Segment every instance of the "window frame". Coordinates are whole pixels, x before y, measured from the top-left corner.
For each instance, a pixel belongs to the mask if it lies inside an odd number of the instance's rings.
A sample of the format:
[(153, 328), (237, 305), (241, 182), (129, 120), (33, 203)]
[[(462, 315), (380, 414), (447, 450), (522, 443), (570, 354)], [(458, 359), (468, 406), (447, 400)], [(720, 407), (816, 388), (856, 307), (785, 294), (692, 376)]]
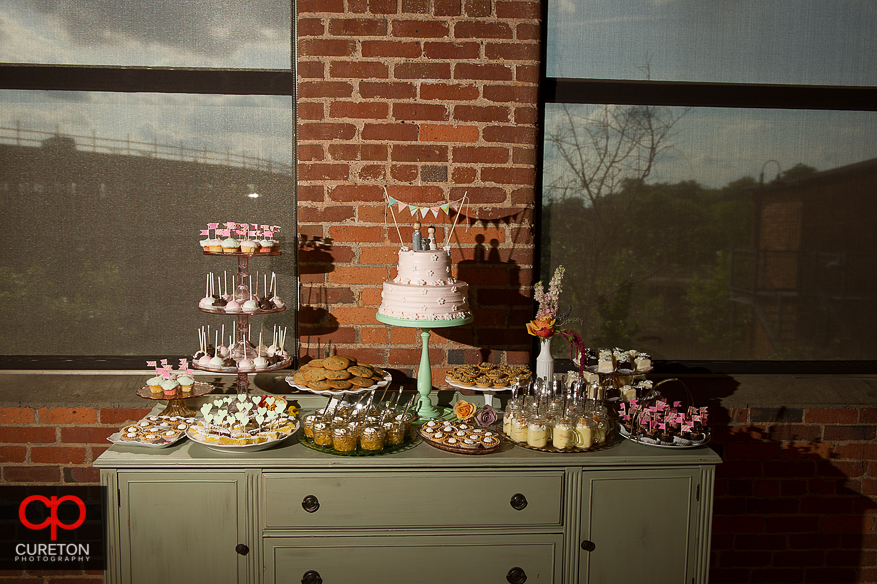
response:
[[(537, 203), (535, 207), (535, 247), (541, 251), (542, 234), (542, 197), (543, 187), (542, 164), (544, 153), (546, 104), (641, 105), (692, 107), (831, 110), (838, 111), (877, 111), (877, 86), (843, 86), (662, 81), (547, 77), (547, 62), (549, 3), (557, 0), (543, 0), (542, 9), (543, 22), (540, 67), (539, 122), (538, 141), (536, 145), (539, 168), (535, 188)], [(782, 361), (752, 360), (656, 360), (655, 373), (675, 375), (694, 374), (821, 374), (872, 374), (877, 368), (877, 360), (823, 361), (788, 360)], [(574, 369), (570, 359), (558, 359), (558, 371)], [(535, 273), (542, 274), (541, 253), (537, 253)]]

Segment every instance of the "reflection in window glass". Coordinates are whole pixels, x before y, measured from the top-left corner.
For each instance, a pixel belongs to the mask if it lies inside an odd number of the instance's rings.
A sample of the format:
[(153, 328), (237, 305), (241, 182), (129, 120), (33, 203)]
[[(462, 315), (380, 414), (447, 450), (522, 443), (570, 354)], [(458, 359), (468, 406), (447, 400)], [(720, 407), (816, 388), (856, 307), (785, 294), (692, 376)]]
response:
[(877, 113), (848, 112), (554, 104), (546, 106), (541, 277), (546, 283), (559, 263), (567, 267), (562, 301), (572, 304), (567, 323), (593, 345), (644, 349), (659, 358), (690, 360), (753, 359), (857, 360), (877, 358), (877, 235), (873, 228), (877, 218), (873, 189), (877, 175), (877, 147), (871, 138), (877, 131)]
[(621, 2), (598, 0), (550, 0), (548, 20), (547, 77), (571, 78), (653, 80), (740, 83), (839, 85), (877, 85), (877, 70), (873, 65), (873, 55), (877, 54), (877, 4), (870, 0), (741, 0), (730, 2), (628, 0)]
[[(236, 269), (235, 260), (203, 256), (198, 243), (206, 223), (231, 221), (279, 225), (291, 233), (294, 199), (292, 176), (292, 98), (100, 93), (0, 92), (0, 210), (14, 242), (0, 258), (0, 298), (5, 311), (4, 335), (0, 335), (0, 355), (185, 355), (197, 350), (197, 329), (203, 325), (232, 335), (234, 318), (207, 317), (196, 308), (205, 290), (207, 272), (230, 285)], [(280, 232), (282, 256), (251, 260), (250, 271), (262, 290), (264, 279), (276, 272), (280, 297), (294, 297), (294, 251)], [(270, 340), (273, 325), (292, 326), (293, 311), (262, 317), (255, 326), (265, 326), (265, 338)]]
[(0, 0), (0, 62), (53, 64), (241, 68), (291, 68), (291, 3), (271, 0), (200, 0), (196, 2), (181, 2), (177, 0), (79, 0), (75, 2), (56, 0)]

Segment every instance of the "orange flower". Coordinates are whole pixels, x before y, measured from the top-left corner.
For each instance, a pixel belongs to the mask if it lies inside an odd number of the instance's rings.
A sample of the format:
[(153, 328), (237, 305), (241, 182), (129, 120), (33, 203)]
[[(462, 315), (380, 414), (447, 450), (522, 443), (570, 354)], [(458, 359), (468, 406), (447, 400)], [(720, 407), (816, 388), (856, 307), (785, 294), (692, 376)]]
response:
[(544, 338), (551, 336), (554, 332), (555, 318), (544, 316), (546, 317), (540, 317), (533, 320), (526, 324), (527, 331), (530, 335)]
[(463, 400), (459, 400), (454, 404), (453, 409), (455, 415), (460, 421), (464, 421), (473, 417), (476, 412), (476, 406)]

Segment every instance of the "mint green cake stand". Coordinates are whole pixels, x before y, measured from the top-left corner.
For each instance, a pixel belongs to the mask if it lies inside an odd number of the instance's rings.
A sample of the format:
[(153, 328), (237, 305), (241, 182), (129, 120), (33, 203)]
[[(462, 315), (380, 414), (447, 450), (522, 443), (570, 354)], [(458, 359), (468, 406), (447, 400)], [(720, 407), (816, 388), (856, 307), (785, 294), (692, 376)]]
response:
[(433, 418), (440, 417), (443, 412), (432, 404), (430, 393), (432, 389), (432, 378), (428, 347), (431, 329), (455, 327), (471, 323), (475, 319), (471, 315), (463, 318), (444, 320), (429, 321), (404, 319), (386, 316), (378, 313), (376, 316), (377, 320), (388, 325), (421, 329), (422, 353), (418, 374), (417, 387), (420, 398), (417, 412), (419, 416)]

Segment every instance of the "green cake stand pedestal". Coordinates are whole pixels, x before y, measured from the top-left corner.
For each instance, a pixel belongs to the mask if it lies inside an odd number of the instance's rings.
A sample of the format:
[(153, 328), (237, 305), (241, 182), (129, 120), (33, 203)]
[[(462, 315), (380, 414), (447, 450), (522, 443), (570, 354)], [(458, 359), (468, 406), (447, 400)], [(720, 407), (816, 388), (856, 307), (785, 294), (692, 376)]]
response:
[(471, 316), (456, 319), (428, 321), (403, 319), (376, 314), (377, 320), (388, 325), (421, 329), (422, 349), (421, 359), (418, 374), (417, 387), (420, 398), (417, 412), (420, 417), (438, 418), (444, 413), (433, 404), (430, 398), (430, 393), (432, 389), (432, 377), (428, 346), (431, 330), (439, 328), (446, 328), (459, 326), (471, 323), (475, 318)]

